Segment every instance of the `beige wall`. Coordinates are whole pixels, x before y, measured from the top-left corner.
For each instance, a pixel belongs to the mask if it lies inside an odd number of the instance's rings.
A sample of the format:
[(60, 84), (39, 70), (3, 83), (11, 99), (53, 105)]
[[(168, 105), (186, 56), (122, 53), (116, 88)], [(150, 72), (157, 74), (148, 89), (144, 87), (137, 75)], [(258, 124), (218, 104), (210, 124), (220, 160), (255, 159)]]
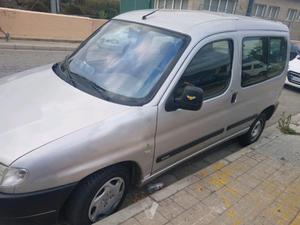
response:
[[(87, 37), (95, 30), (106, 22), (106, 20), (98, 19), (93, 19), (82, 17), (61, 15), (28, 11), (11, 9), (4, 8), (0, 8), (0, 26), (4, 31), (9, 32), (12, 38), (36, 39), (51, 40), (57, 40), (80, 41), (84, 40)], [(0, 33), (0, 38), (4, 35)]]

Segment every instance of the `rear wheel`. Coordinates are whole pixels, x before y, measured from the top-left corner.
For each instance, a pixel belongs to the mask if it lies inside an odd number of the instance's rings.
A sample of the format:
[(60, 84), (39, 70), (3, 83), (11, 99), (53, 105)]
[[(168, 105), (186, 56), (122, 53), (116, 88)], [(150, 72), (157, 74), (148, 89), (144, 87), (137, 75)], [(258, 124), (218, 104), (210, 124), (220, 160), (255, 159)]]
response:
[(129, 171), (126, 167), (120, 166), (112, 167), (98, 173), (92, 175), (84, 180), (78, 187), (72, 195), (67, 205), (66, 212), (66, 216), (71, 225), (89, 225), (98, 221), (108, 216), (118, 210), (124, 199), (128, 188), (129, 182)]
[(251, 125), (247, 133), (239, 137), (239, 143), (244, 146), (250, 145), (251, 144), (257, 141), (261, 135), (264, 129), (266, 121), (266, 116), (263, 112), (262, 114), (258, 116), (258, 117)]

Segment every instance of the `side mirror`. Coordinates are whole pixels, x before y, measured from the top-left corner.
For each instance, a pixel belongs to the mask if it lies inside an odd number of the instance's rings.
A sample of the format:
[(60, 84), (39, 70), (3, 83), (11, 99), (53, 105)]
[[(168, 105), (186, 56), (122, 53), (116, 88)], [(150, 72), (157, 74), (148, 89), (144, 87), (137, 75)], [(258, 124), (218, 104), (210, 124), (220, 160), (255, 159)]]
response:
[(174, 101), (169, 100), (166, 106), (166, 110), (169, 111), (173, 111), (177, 109), (181, 109), (195, 111), (199, 110), (201, 108), (203, 101), (203, 91), (201, 88), (193, 86), (185, 86), (183, 90), (181, 95), (173, 100)]

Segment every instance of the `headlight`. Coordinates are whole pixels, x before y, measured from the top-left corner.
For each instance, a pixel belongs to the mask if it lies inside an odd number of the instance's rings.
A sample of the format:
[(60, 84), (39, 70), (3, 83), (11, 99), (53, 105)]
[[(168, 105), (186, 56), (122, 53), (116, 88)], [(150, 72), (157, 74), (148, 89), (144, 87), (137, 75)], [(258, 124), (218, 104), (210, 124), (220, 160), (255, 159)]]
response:
[(26, 178), (28, 174), (28, 172), (26, 169), (9, 167), (5, 167), (1, 165), (0, 166), (0, 187), (5, 187), (3, 188), (9, 187), (13, 187), (17, 185), (22, 183)]

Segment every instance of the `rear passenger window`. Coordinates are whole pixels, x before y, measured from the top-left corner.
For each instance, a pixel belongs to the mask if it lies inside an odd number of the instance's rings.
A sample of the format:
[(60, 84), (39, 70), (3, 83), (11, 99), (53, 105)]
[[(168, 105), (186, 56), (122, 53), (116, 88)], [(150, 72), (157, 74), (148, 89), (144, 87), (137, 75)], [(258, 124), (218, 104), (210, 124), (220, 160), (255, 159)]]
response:
[(279, 75), (283, 72), (286, 63), (287, 47), (287, 42), (284, 38), (276, 37), (252, 37), (250, 38), (245, 38), (243, 41), (243, 46), (242, 79), (242, 86), (244, 87), (259, 83)]
[(277, 38), (273, 37), (269, 39), (269, 66), (268, 77), (273, 77), (281, 74), (283, 71), (285, 67), (287, 54), (287, 44), (286, 40), (282, 38)]
[(179, 96), (184, 86), (189, 85), (193, 85), (202, 88), (204, 92), (204, 100), (222, 94), (227, 88), (229, 84), (231, 77), (232, 64), (233, 52), (233, 42), (230, 40), (222, 40), (220, 41), (212, 42), (202, 47), (192, 60), (186, 70), (182, 76), (177, 88), (176, 93)]
[(264, 38), (246, 38), (243, 42), (243, 51), (242, 74), (242, 85), (243, 87), (258, 83), (262, 81), (266, 80), (267, 72), (267, 40)]

